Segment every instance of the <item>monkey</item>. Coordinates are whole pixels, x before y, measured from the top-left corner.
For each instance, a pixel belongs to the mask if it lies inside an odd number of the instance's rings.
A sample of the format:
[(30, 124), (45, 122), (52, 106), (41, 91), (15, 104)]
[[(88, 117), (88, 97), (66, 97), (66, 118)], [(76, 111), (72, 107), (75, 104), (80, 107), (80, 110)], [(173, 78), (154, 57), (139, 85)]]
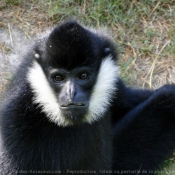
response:
[(166, 85), (156, 90), (140, 89), (134, 89), (127, 87), (119, 77), (119, 68), (117, 65), (118, 57), (117, 50), (114, 43), (111, 38), (98, 31), (90, 29), (80, 24), (74, 20), (69, 20), (57, 25), (45, 35), (36, 40), (24, 57), (24, 59), (13, 78), (4, 95), (0, 108), (0, 173), (3, 174), (42, 174), (111, 174), (153, 174), (166, 159), (170, 156), (173, 151), (175, 142), (174, 115), (175, 85)]
[(0, 116), (1, 147), (0, 170), (1, 174), (20, 174), (40, 171), (42, 173), (47, 170), (52, 174), (60, 170), (62, 174), (67, 174), (66, 170), (85, 170), (83, 171), (92, 170), (96, 175), (100, 170), (107, 169), (111, 169), (112, 163), (112, 128), (109, 108), (113, 97), (115, 93), (119, 70), (115, 63), (116, 55), (114, 47), (111, 43), (108, 38), (93, 32), (72, 20), (55, 27), (46, 36), (39, 38), (26, 55), (11, 83), (4, 98)]

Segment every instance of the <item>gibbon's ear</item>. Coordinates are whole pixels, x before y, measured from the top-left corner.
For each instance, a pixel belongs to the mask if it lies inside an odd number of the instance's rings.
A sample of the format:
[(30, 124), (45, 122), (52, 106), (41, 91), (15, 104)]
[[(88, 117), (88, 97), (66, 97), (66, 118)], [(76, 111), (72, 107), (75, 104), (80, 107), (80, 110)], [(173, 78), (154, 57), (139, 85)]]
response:
[(34, 59), (38, 62), (39, 62), (41, 55), (39, 53), (35, 52), (34, 55)]
[[(34, 46), (33, 52), (34, 56), (34, 58), (39, 64), (41, 61), (42, 56), (44, 52), (44, 51), (41, 44), (37, 42)], [(44, 47), (44, 44), (43, 45)]]
[(106, 56), (110, 54), (111, 54), (111, 49), (109, 47), (105, 47), (107, 48), (104, 48), (104, 53)]

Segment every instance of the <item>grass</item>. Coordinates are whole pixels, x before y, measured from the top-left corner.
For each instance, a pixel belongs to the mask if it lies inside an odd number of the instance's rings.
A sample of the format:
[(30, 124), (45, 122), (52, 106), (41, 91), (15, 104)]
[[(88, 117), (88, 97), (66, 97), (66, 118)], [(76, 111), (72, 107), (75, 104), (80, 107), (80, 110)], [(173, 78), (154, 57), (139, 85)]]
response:
[(16, 5), (20, 5), (23, 1), (24, 0), (6, 0), (5, 2), (8, 4)]
[[(3, 18), (0, 17), (0, 29), (4, 28), (8, 28), (8, 25), (17, 27), (24, 32), (25, 36), (29, 39), (48, 28), (66, 19), (73, 18), (77, 19), (86, 25), (97, 28), (102, 27), (107, 27), (112, 37), (117, 44), (119, 52), (119, 65), (121, 69), (121, 77), (129, 86), (138, 87), (145, 87), (154, 89), (159, 87), (166, 83), (175, 83), (175, 34), (175, 5), (174, 0), (124, 0), (126, 1), (118, 0), (113, 1), (105, 0), (56, 0), (2, 0), (0, 3), (0, 14)], [(0, 51), (8, 55), (9, 50), (14, 49), (3, 45)]]

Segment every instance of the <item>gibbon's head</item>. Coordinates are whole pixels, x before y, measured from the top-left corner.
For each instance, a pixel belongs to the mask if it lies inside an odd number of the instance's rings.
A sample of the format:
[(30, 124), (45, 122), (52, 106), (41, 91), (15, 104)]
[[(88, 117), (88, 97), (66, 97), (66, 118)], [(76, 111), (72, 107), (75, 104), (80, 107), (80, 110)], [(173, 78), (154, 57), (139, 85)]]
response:
[(33, 91), (34, 95), (33, 102), (39, 105), (50, 121), (55, 123), (60, 126), (66, 126), (83, 123), (92, 123), (104, 116), (108, 109), (116, 89), (116, 83), (118, 76), (118, 69), (115, 63), (116, 59), (116, 53), (113, 44), (105, 37), (101, 36), (98, 32), (94, 32), (82, 26), (75, 21), (69, 21), (55, 27), (47, 36), (37, 42), (34, 51), (34, 58), (32, 66), (28, 69), (27, 79)]

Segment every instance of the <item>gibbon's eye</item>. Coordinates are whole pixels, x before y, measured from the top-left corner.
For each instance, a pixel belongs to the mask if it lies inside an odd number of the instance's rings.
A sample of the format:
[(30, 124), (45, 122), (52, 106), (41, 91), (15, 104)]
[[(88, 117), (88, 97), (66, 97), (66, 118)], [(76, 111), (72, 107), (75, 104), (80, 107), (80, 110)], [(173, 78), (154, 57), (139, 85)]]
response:
[(88, 78), (88, 74), (87, 73), (83, 73), (79, 75), (79, 79), (84, 80), (86, 80)]
[(53, 78), (54, 81), (57, 82), (63, 81), (64, 78), (60, 75), (55, 75)]

